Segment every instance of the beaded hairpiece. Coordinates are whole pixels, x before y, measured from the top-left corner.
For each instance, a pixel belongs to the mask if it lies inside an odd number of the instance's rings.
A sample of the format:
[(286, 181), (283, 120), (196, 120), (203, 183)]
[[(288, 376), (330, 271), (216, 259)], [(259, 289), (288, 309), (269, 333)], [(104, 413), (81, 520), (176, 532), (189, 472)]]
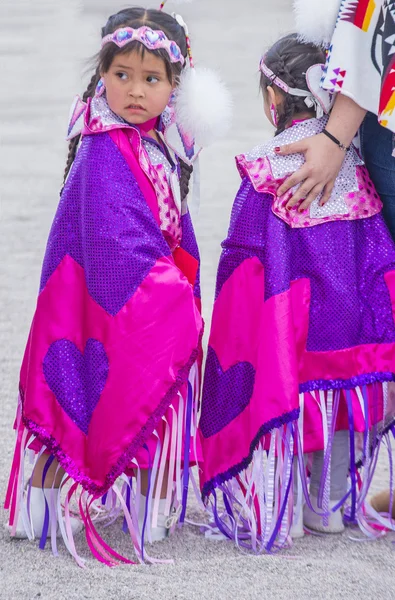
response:
[(190, 66), (193, 70), (194, 66), (194, 63), (192, 53), (190, 40), (188, 27), (187, 26), (181, 15), (172, 12), (172, 16), (183, 29), (185, 34), (187, 50)]
[(260, 69), (263, 74), (270, 79), (272, 84), (274, 84), (288, 94), (303, 97), (307, 97), (312, 96), (311, 92), (297, 88), (292, 88), (289, 86), (281, 79), (266, 65), (264, 61), (264, 56), (260, 62)]
[(322, 117), (324, 113), (327, 114), (330, 112), (333, 102), (333, 98), (331, 94), (320, 87), (322, 72), (324, 65), (318, 64), (311, 66), (306, 73), (306, 81), (308, 90), (304, 90), (299, 88), (293, 88), (289, 86), (270, 69), (264, 62), (265, 57), (262, 57), (260, 64), (260, 70), (271, 82), (282, 90), (287, 94), (300, 97), (305, 98), (305, 103), (308, 108), (315, 108), (317, 118)]
[[(216, 74), (209, 69), (195, 68), (192, 52), (188, 28), (182, 16), (173, 12), (171, 15), (184, 31), (190, 68), (182, 71), (175, 94), (174, 103), (174, 109), (176, 120), (177, 135), (183, 132), (185, 145), (186, 136), (198, 146), (203, 147), (210, 145), (216, 139), (225, 134), (230, 125), (232, 109), (232, 100), (228, 91)], [(158, 10), (163, 10), (167, 0), (162, 0)], [(210, 90), (210, 102), (207, 102), (207, 95)], [(181, 0), (185, 2), (192, 0)]]
[[(191, 46), (188, 28), (185, 22), (181, 16), (181, 15), (172, 12), (172, 16), (177, 22), (184, 30), (186, 39), (187, 51), (191, 69), (192, 68), (194, 68), (194, 63), (192, 55)], [(168, 0), (163, 0), (160, 5), (159, 10), (162, 11), (167, 1)]]
[(179, 62), (184, 65), (185, 60), (178, 45), (173, 41), (169, 40), (163, 31), (157, 30), (153, 30), (148, 27), (145, 26), (135, 29), (128, 27), (121, 28), (103, 38), (101, 46), (102, 48), (109, 43), (115, 43), (118, 47), (122, 48), (127, 44), (133, 41), (137, 41), (143, 44), (148, 50), (165, 49), (169, 56), (171, 62), (175, 63)]

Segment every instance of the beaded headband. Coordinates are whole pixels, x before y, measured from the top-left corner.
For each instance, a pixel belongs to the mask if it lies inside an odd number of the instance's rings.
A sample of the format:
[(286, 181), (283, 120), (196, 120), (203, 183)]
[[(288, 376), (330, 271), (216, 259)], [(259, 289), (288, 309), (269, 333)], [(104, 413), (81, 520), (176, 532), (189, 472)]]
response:
[(282, 80), (266, 65), (264, 61), (264, 56), (260, 63), (260, 69), (263, 74), (270, 79), (272, 84), (274, 84), (288, 94), (303, 97), (307, 97), (312, 96), (311, 92), (297, 88), (292, 88), (289, 86)]
[(306, 73), (306, 81), (309, 91), (298, 88), (293, 88), (289, 86), (270, 69), (264, 62), (265, 57), (262, 57), (260, 64), (260, 71), (274, 84), (287, 94), (300, 97), (305, 98), (305, 103), (308, 108), (315, 108), (317, 118), (322, 117), (324, 113), (329, 115), (333, 102), (333, 98), (331, 94), (320, 87), (322, 72), (324, 65), (318, 64), (311, 66)]
[(129, 43), (133, 41), (137, 41), (141, 43), (149, 50), (165, 49), (167, 52), (172, 63), (176, 63), (178, 62), (184, 65), (185, 60), (178, 45), (173, 41), (169, 40), (163, 31), (157, 30), (153, 30), (148, 27), (145, 26), (135, 29), (128, 27), (121, 28), (103, 38), (101, 45), (102, 49), (107, 43), (115, 43), (118, 47), (122, 48)]

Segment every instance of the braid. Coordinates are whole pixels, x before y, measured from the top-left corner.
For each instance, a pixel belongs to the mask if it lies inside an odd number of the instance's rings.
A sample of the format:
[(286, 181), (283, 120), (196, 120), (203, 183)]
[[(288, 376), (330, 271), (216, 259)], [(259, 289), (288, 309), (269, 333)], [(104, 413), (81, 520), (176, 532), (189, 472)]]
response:
[(181, 196), (181, 203), (185, 200), (189, 193), (189, 184), (191, 175), (193, 171), (193, 165), (188, 165), (183, 161), (180, 158), (179, 161), (181, 172), (180, 182)]
[[(66, 181), (66, 180), (76, 156), (77, 150), (81, 135), (77, 135), (77, 136), (70, 140), (69, 146), (69, 150), (65, 170), (64, 172), (63, 187)], [(90, 82), (87, 88), (82, 97), (82, 99), (85, 103), (89, 98), (93, 97), (100, 77), (100, 73), (98, 68), (92, 77)]]
[(82, 98), (85, 103), (88, 99), (93, 97), (98, 83), (100, 79), (100, 72), (98, 68), (92, 77), (90, 82), (85, 92), (84, 93)]
[(302, 77), (295, 75), (292, 71), (291, 65), (287, 65), (283, 58), (283, 64), (281, 70), (280, 78), (284, 79), (290, 87), (297, 87), (302, 86), (303, 90), (306, 86), (305, 76), (303, 73)]
[(296, 99), (289, 95), (285, 95), (283, 103), (281, 107), (281, 111), (278, 115), (277, 129), (275, 135), (277, 135), (281, 133), (285, 130), (287, 125), (292, 121), (293, 116), (298, 113), (297, 103)]
[[(293, 116), (297, 113), (299, 108), (302, 110), (308, 108), (305, 106), (300, 106), (305, 100), (288, 94), (285, 94), (278, 117), (277, 129), (275, 135), (282, 133), (291, 120)], [(290, 87), (298, 87), (299, 85), (297, 80), (292, 73), (290, 67), (289, 69), (282, 54), (277, 53), (278, 69), (276, 73), (282, 80), (286, 81)]]
[(68, 175), (75, 158), (77, 149), (81, 135), (78, 135), (69, 141), (69, 148), (64, 175), (63, 182), (63, 186), (65, 185), (66, 181)]

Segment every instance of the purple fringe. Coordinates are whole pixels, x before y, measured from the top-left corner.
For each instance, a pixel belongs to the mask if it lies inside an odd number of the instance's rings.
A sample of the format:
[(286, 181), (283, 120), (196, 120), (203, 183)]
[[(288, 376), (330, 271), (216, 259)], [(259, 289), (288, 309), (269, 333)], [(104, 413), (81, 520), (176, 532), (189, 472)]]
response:
[[(371, 444), (370, 448), (371, 454), (381, 442), (382, 438), (391, 432), (395, 440), (395, 419), (394, 417), (388, 425), (387, 425), (375, 435), (374, 439)], [(356, 464), (356, 469), (359, 470), (363, 466), (364, 456)]]
[[(188, 379), (189, 372), (198, 357), (203, 335), (203, 327), (199, 337), (198, 346), (192, 353), (190, 358), (186, 364), (178, 373), (175, 381), (163, 398), (158, 407), (150, 417), (145, 425), (137, 435), (126, 451), (122, 455), (107, 475), (105, 479), (105, 483), (101, 486), (94, 482), (77, 467), (73, 460), (63, 451), (59, 442), (33, 421), (22, 416), (25, 427), (30, 431), (36, 435), (40, 442), (46, 446), (51, 453), (58, 461), (72, 479), (81, 484), (84, 489), (97, 498), (106, 493), (112, 486), (116, 480), (125, 470), (140, 449), (152, 434), (154, 430), (171, 403)], [(24, 396), (22, 388), (21, 391), (22, 406), (23, 406)]]
[[(391, 431), (395, 439), (395, 418), (381, 431), (380, 435), (383, 436), (390, 432)], [(376, 438), (376, 442), (377, 444), (377, 440)]]
[(277, 429), (284, 425), (297, 420), (299, 417), (300, 409), (298, 408), (282, 415), (281, 417), (275, 418), (262, 425), (250, 445), (249, 455), (243, 459), (243, 460), (226, 471), (215, 476), (204, 484), (202, 490), (202, 498), (204, 502), (213, 491), (219, 486), (230, 480), (246, 469), (252, 461), (254, 451), (260, 440), (263, 436), (269, 433), (274, 429)]
[(347, 389), (354, 389), (355, 387), (372, 384), (377, 382), (381, 383), (395, 381), (395, 374), (391, 372), (384, 373), (382, 372), (374, 372), (353, 377), (347, 380), (342, 379), (328, 380), (312, 380), (299, 385), (299, 393), (304, 393), (316, 390)]

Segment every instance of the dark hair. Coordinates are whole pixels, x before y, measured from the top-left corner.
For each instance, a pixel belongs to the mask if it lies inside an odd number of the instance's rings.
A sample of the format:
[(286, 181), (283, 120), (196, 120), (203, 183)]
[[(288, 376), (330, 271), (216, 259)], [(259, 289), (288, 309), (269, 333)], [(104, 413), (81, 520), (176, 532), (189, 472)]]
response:
[[(108, 21), (101, 31), (102, 38), (123, 27), (129, 27), (137, 29), (143, 26), (149, 27), (153, 30), (162, 30), (167, 37), (178, 45), (184, 58), (187, 59), (187, 44), (184, 30), (172, 16), (165, 12), (158, 10), (139, 7), (132, 7), (121, 11), (109, 17)], [(106, 73), (110, 68), (115, 56), (136, 51), (143, 57), (146, 51), (161, 58), (164, 62), (169, 83), (177, 83), (182, 70), (181, 63), (172, 63), (166, 49), (148, 50), (144, 45), (137, 41), (132, 41), (121, 48), (112, 43), (105, 45), (96, 57), (96, 69), (86, 90), (81, 98), (86, 102), (88, 98), (93, 97), (102, 73)], [(181, 170), (181, 194), (183, 200), (189, 192), (189, 180), (192, 169), (187, 168), (184, 162), (180, 160)], [(68, 154), (64, 177), (65, 182), (76, 155), (80, 135), (70, 141)]]
[[(282, 80), (290, 87), (297, 88), (308, 91), (306, 80), (306, 73), (309, 68), (315, 64), (325, 63), (325, 54), (323, 49), (309, 43), (304, 43), (299, 40), (298, 35), (296, 33), (285, 36), (278, 41), (268, 50), (265, 56), (265, 63), (273, 72), (277, 76)], [(305, 103), (304, 98), (287, 94), (272, 82), (274, 81), (261, 73), (260, 84), (263, 93), (266, 93), (267, 88), (271, 86), (275, 87), (277, 92), (283, 96), (283, 102), (279, 108), (278, 121), (276, 135), (282, 132), (295, 115), (302, 112), (310, 112), (313, 116), (314, 112), (314, 108), (308, 108)]]

